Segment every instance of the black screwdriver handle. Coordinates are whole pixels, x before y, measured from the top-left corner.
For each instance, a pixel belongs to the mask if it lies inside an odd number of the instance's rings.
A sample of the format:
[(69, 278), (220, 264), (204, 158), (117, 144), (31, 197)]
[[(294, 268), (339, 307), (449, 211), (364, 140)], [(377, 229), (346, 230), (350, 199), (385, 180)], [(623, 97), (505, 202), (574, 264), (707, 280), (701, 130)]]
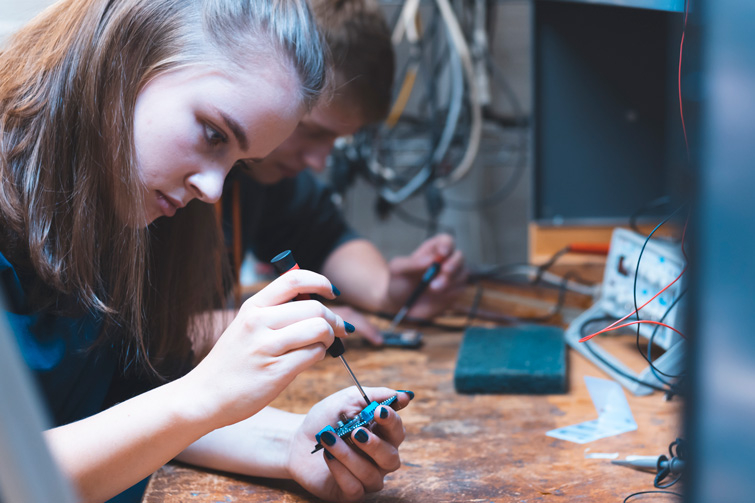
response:
[[(291, 270), (299, 269), (299, 265), (295, 260), (290, 250), (287, 250), (275, 256), (271, 261), (271, 263), (280, 276), (281, 275)], [(327, 350), (328, 354), (335, 358), (341, 356), (345, 351), (345, 347), (340, 338), (336, 337), (332, 345)], [(295, 300), (306, 300), (312, 298), (307, 294), (299, 294)]]

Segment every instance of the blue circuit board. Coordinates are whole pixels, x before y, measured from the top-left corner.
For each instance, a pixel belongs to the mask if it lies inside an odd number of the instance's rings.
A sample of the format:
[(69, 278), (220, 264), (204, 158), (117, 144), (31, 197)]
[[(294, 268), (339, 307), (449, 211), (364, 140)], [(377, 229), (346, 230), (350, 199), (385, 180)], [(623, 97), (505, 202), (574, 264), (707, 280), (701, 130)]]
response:
[(394, 396), (380, 403), (373, 401), (370, 405), (365, 408), (356, 416), (347, 422), (339, 421), (335, 428), (329, 425), (323, 428), (316, 436), (317, 443), (312, 453), (314, 453), (324, 448), (319, 439), (324, 431), (329, 431), (342, 438), (358, 428), (367, 425), (373, 421), (376, 408), (381, 405), (389, 406), (395, 402), (398, 396)]

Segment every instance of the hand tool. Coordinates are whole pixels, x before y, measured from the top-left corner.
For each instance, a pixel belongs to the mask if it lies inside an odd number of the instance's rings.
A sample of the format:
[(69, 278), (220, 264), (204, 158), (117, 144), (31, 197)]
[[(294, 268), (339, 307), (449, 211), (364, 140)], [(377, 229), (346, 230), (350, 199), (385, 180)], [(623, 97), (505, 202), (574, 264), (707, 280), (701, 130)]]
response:
[(441, 264), (439, 260), (435, 260), (425, 272), (419, 284), (414, 289), (404, 305), (395, 316), (387, 332), (394, 333), (397, 327), (401, 322), (405, 316), (427, 287), (432, 280), (436, 277), (440, 270)]
[[(332, 345), (327, 349), (327, 353), (334, 357), (339, 357), (367, 404), (368, 406), (372, 403), (367, 396), (344, 357), (345, 347), (340, 338), (336, 337)], [(291, 270), (300, 269), (290, 250), (287, 250), (275, 256), (271, 261), (277, 272), (281, 275)], [(311, 298), (306, 294), (298, 295), (295, 300), (302, 300)]]

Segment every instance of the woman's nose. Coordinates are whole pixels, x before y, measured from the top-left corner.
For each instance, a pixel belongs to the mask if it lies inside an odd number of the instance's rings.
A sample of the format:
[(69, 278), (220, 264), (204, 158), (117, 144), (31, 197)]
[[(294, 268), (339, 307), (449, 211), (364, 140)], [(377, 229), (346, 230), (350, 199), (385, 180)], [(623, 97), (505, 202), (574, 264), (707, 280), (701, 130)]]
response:
[(229, 170), (209, 169), (191, 174), (187, 179), (187, 183), (193, 195), (200, 200), (207, 203), (215, 203), (221, 198), (225, 175)]

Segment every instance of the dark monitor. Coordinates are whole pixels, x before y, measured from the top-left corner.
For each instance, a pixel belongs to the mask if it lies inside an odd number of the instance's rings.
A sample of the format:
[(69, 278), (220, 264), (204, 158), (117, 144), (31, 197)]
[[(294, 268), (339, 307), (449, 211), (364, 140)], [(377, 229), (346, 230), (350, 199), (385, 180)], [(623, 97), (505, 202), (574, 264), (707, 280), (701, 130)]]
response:
[[(570, 1), (538, 0), (533, 3), (533, 70), (534, 94), (532, 219), (541, 225), (605, 225), (626, 224), (631, 216), (662, 197), (674, 195), (678, 174), (674, 171), (684, 151), (676, 94), (676, 69), (683, 16), (683, 1)], [(669, 207), (651, 209), (647, 216), (663, 215)], [(652, 4), (657, 8), (635, 8)]]

